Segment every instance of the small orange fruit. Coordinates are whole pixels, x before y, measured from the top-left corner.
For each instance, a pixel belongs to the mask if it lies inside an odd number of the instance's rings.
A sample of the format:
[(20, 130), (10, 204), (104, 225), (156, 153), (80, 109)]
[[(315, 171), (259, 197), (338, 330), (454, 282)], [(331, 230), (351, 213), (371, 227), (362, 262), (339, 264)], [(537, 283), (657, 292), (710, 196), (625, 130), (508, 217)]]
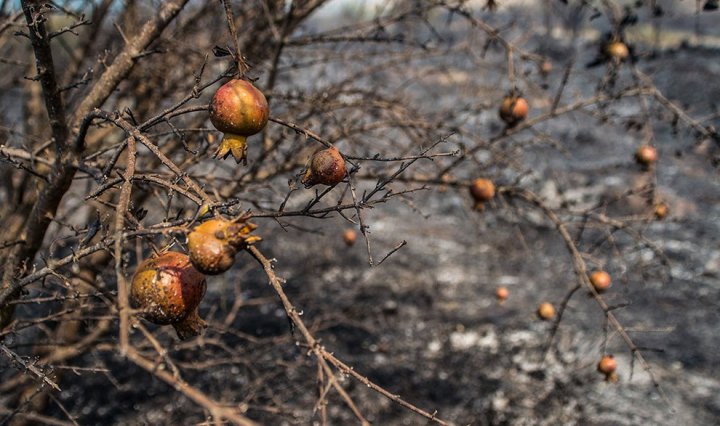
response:
[(615, 60), (619, 62), (624, 60), (628, 58), (629, 54), (629, 50), (626, 44), (620, 41), (614, 41), (606, 44), (605, 50), (608, 56)]
[(515, 96), (506, 96), (503, 100), (499, 110), (499, 116), (509, 127), (513, 127), (523, 120), (528, 116), (529, 106), (527, 101), (523, 97)]
[(635, 158), (638, 164), (642, 165), (643, 167), (648, 168), (654, 164), (658, 159), (658, 154), (656, 148), (648, 144), (644, 144), (639, 147), (635, 154)]
[(490, 201), (495, 195), (495, 185), (491, 180), (483, 178), (479, 178), (474, 180), (469, 189), (470, 194), (475, 202), (475, 209), (482, 210), (485, 202)]
[(661, 220), (667, 217), (669, 213), (669, 207), (667, 203), (663, 201), (661, 201), (654, 205), (654, 213), (655, 217), (659, 220)]
[(547, 321), (552, 320), (555, 316), (555, 309), (552, 303), (544, 302), (539, 305), (537, 312), (537, 314), (541, 320)]
[(210, 119), (215, 128), (225, 134), (214, 156), (223, 159), (232, 154), (237, 163), (246, 163), (247, 137), (258, 133), (264, 129), (269, 119), (269, 109), (267, 101), (264, 95), (248, 81), (234, 78), (219, 88), (213, 97), (210, 106)]
[(592, 272), (590, 276), (590, 281), (594, 288), (599, 292), (604, 291), (611, 287), (612, 284), (611, 277), (608, 273), (602, 270), (597, 270)]
[(343, 233), (343, 240), (345, 244), (349, 247), (354, 245), (357, 239), (357, 233), (355, 230), (351, 229), (346, 229)]
[(598, 363), (597, 367), (598, 371), (606, 375), (611, 374), (616, 371), (617, 367), (617, 363), (613, 355), (604, 355)]
[(509, 295), (509, 291), (506, 287), (502, 286), (498, 286), (496, 289), (495, 293), (497, 298), (499, 302), (503, 302), (508, 299)]

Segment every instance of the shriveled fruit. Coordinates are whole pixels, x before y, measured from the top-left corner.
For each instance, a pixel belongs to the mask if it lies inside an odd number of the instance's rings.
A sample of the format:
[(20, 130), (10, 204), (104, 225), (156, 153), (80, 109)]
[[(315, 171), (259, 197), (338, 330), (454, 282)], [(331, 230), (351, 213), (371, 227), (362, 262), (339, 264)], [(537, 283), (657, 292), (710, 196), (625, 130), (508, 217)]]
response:
[(658, 154), (656, 148), (650, 145), (644, 144), (639, 147), (635, 154), (635, 158), (638, 164), (646, 168), (651, 167), (658, 159)]
[(499, 109), (499, 117), (510, 127), (514, 126), (526, 118), (529, 110), (529, 106), (527, 102), (523, 97), (515, 96), (505, 96)]
[(267, 101), (264, 95), (248, 81), (239, 79), (233, 79), (219, 88), (213, 97), (210, 106), (210, 119), (215, 128), (225, 134), (214, 156), (225, 159), (231, 153), (237, 163), (246, 162), (247, 137), (262, 131), (266, 125), (269, 117), (269, 109)]
[(629, 54), (629, 50), (626, 44), (621, 41), (612, 41), (606, 45), (605, 50), (606, 54), (611, 58), (619, 62), (624, 60), (628, 58)]
[(470, 194), (475, 202), (475, 208), (478, 210), (482, 210), (484, 207), (484, 203), (489, 201), (494, 198), (495, 194), (495, 185), (491, 180), (483, 178), (479, 178), (474, 180), (469, 189)]
[(331, 147), (318, 151), (313, 154), (308, 167), (301, 181), (307, 188), (317, 184), (323, 184), (329, 186), (334, 186), (341, 182), (345, 177), (347, 173), (345, 161), (337, 148)]
[(667, 217), (669, 213), (669, 207), (667, 203), (662, 201), (655, 204), (654, 209), (654, 216), (659, 220), (661, 220)]
[(217, 275), (229, 270), (233, 265), (235, 256), (238, 251), (262, 239), (249, 233), (256, 229), (257, 225), (247, 222), (245, 216), (236, 220), (228, 220), (221, 218), (217, 218), (206, 221), (194, 228), (188, 235), (188, 248), (192, 264), (201, 272), (208, 275)]
[(506, 287), (502, 286), (498, 286), (495, 291), (496, 297), (498, 301), (502, 302), (508, 299), (509, 295), (509, 291)]
[(610, 374), (616, 371), (617, 367), (617, 363), (613, 355), (604, 355), (598, 363), (597, 367), (598, 371), (604, 374)]
[(351, 229), (346, 229), (343, 233), (343, 239), (344, 243), (348, 246), (353, 246), (355, 243), (357, 239), (357, 233), (355, 230)]
[(617, 368), (617, 362), (613, 355), (606, 355), (601, 358), (597, 365), (598, 372), (604, 374), (607, 381), (611, 382), (615, 382), (618, 380), (618, 376), (616, 372)]
[(590, 276), (590, 281), (594, 288), (599, 292), (606, 290), (611, 287), (612, 283), (610, 275), (606, 272), (602, 270), (597, 270), (592, 272)]
[(553, 65), (551, 61), (547, 59), (546, 59), (541, 62), (541, 63), (539, 67), (542, 74), (545, 75), (549, 74), (553, 69)]
[(543, 320), (547, 321), (552, 320), (555, 316), (555, 309), (553, 305), (548, 302), (544, 302), (539, 305), (537, 312), (538, 317)]
[(155, 257), (147, 259), (138, 266), (132, 281), (130, 293), (130, 299), (133, 306), (142, 310), (142, 316), (149, 321), (159, 325), (173, 325), (180, 339), (184, 340), (199, 335), (206, 326), (205, 321), (200, 318), (197, 309), (205, 293), (206, 287), (206, 281), (205, 276), (193, 267), (188, 256), (178, 252), (167, 252)]

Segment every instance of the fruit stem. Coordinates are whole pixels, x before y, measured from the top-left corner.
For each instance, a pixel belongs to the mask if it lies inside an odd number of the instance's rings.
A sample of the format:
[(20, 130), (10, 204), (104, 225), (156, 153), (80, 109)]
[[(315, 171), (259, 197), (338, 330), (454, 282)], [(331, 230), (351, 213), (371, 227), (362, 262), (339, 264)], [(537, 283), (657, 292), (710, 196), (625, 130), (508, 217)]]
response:
[(311, 170), (309, 166), (306, 171), (301, 180), (301, 183), (307, 188), (308, 188), (316, 184), (316, 182), (315, 177)]
[(187, 340), (193, 337), (195, 337), (201, 334), (207, 326), (207, 323), (199, 316), (197, 308), (195, 310), (182, 320), (172, 325), (175, 329), (180, 340)]
[(229, 133), (225, 133), (219, 147), (213, 156), (216, 158), (226, 159), (231, 153), (237, 164), (243, 163), (245, 166), (247, 162), (246, 154), (247, 146), (246, 142), (247, 136)]

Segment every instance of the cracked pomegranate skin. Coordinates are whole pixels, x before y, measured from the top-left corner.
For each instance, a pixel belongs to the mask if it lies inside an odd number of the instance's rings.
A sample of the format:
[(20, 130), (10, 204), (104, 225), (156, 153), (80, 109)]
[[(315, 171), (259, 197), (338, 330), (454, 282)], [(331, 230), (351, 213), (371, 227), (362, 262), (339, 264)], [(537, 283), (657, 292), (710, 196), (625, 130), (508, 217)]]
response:
[(232, 267), (237, 250), (233, 247), (228, 239), (228, 222), (221, 220), (209, 220), (196, 227), (188, 236), (188, 250), (190, 255), (190, 259), (194, 266), (201, 272), (210, 275), (215, 275), (220, 274), (228, 270)]
[(236, 254), (240, 250), (261, 240), (261, 237), (249, 234), (258, 226), (244, 220), (236, 222), (222, 218), (217, 218), (208, 220), (197, 226), (188, 234), (188, 248), (190, 260), (195, 268), (206, 275), (218, 275), (230, 269), (234, 263)]
[(206, 292), (206, 277), (194, 268), (187, 255), (177, 252), (167, 252), (157, 257), (147, 259), (139, 265), (132, 281), (130, 295), (132, 304), (136, 307), (143, 310), (143, 317), (149, 321), (159, 325), (166, 325), (179, 323), (192, 315), (196, 315), (196, 310)]
[(199, 233), (191, 233), (188, 237), (188, 248), (191, 254), (191, 260), (194, 266), (201, 272), (208, 275), (218, 275), (230, 269), (234, 262), (234, 258), (237, 253), (235, 249), (226, 242), (208, 235)]

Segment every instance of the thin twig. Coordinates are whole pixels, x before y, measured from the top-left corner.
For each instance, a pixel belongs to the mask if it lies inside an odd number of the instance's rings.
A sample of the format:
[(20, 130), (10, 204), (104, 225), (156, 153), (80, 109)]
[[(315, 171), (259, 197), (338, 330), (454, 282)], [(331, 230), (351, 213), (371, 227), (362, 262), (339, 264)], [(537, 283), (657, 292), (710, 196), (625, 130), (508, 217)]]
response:
[(430, 420), (442, 425), (448, 425), (448, 423), (438, 418), (434, 413), (430, 413), (419, 408), (407, 402), (397, 395), (391, 393), (368, 379), (364, 376), (358, 373), (352, 368), (343, 363), (330, 353), (325, 350), (314, 337), (307, 328), (301, 318), (298, 312), (285, 293), (282, 287), (281, 281), (276, 275), (271, 261), (264, 256), (255, 246), (251, 246), (246, 250), (260, 263), (268, 278), (271, 285), (279, 297), (288, 316), (292, 321), (300, 332), (310, 348), (318, 357), (329, 362), (334, 365), (346, 374), (351, 375), (367, 386), (394, 402)]

